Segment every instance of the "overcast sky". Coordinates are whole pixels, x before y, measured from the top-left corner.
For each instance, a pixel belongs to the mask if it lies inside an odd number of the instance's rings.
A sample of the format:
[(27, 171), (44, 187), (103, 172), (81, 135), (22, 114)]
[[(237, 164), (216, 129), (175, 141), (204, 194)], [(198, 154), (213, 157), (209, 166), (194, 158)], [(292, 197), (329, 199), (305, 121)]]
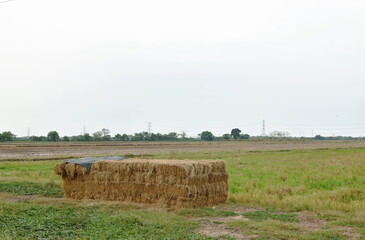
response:
[(229, 1), (200, 0), (170, 1), (149, 1), (37, 0), (15, 0), (0, 4), (0, 131), (10, 130), (19, 136), (25, 136), (29, 127), (32, 135), (46, 135), (49, 130), (57, 130), (62, 136), (80, 134), (86, 125), (86, 131), (92, 133), (106, 127), (114, 134), (147, 131), (147, 122), (152, 122), (152, 131), (157, 132), (186, 131), (190, 136), (209, 129), (218, 136), (236, 127), (252, 135), (260, 135), (262, 130), (262, 119), (266, 120), (266, 133), (275, 130), (289, 131), (293, 136), (318, 134), (327, 135), (365, 135), (365, 0), (311, 0), (301, 1), (285, 0)]

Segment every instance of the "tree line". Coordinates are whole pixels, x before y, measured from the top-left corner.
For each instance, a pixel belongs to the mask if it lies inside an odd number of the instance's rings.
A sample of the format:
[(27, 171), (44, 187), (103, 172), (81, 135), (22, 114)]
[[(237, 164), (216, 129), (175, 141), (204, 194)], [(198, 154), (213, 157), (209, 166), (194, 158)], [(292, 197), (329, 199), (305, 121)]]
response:
[(251, 135), (245, 134), (241, 134), (241, 130), (237, 128), (232, 129), (230, 133), (223, 134), (222, 136), (215, 136), (212, 132), (208, 131), (203, 131), (202, 133), (198, 134), (198, 138), (193, 138), (187, 136), (186, 132), (177, 133), (175, 132), (171, 132), (166, 134), (158, 133), (141, 132), (130, 135), (130, 134), (118, 134), (111, 136), (109, 129), (103, 128), (103, 129), (92, 134), (86, 133), (80, 135), (72, 136), (65, 136), (61, 137), (57, 131), (51, 131), (45, 136), (32, 136), (26, 139), (22, 138), (16, 138), (16, 136), (10, 132), (6, 132), (0, 133), (0, 141), (4, 142), (5, 141), (24, 140), (40, 142), (45, 141), (110, 141), (177, 141), (181, 140), (190, 141), (197, 140), (210, 141), (219, 140), (242, 139), (249, 139)]
[[(215, 136), (211, 131), (204, 131), (199, 134), (197, 138), (189, 137), (187, 136), (186, 132), (177, 133), (175, 132), (171, 132), (166, 134), (156, 133), (142, 132), (131, 134), (117, 134), (111, 137), (110, 130), (103, 128), (103, 129), (92, 134), (87, 133), (74, 136), (65, 136), (61, 137), (57, 131), (51, 131), (45, 136), (32, 136), (28, 138), (17, 138), (14, 134), (9, 131), (7, 131), (0, 133), (0, 142), (15, 141), (33, 141), (37, 142), (48, 141), (62, 141), (66, 142), (71, 141), (198, 141), (200, 140), (204, 141), (227, 140), (246, 140), (251, 138), (256, 139), (296, 139), (296, 137), (290, 137), (289, 132), (273, 131), (267, 136), (255, 136), (253, 137), (248, 134), (243, 133), (240, 129), (236, 128), (232, 129), (230, 133), (227, 133), (220, 136)], [(337, 136), (325, 137), (317, 134), (314, 138), (304, 137), (298, 137), (301, 139), (328, 140), (365, 140), (365, 137)]]

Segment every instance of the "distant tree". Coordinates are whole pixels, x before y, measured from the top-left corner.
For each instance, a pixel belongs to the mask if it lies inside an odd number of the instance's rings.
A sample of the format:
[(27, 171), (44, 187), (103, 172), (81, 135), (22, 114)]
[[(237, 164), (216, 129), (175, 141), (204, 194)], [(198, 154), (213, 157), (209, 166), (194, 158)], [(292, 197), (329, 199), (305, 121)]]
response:
[(240, 134), (240, 139), (249, 139), (250, 137), (250, 135), (248, 134)]
[(7, 132), (3, 132), (1, 135), (3, 136), (4, 141), (13, 141), (15, 137), (15, 136), (12, 132), (8, 131)]
[(225, 134), (223, 134), (222, 137), (223, 139), (227, 140), (231, 139), (231, 134), (227, 133)]
[(214, 135), (209, 131), (204, 131), (200, 134), (199, 134), (202, 140), (209, 141), (213, 141), (214, 139)]
[(77, 135), (79, 136), (72, 136), (70, 139), (70, 141), (83, 141), (83, 139), (82, 135)]
[(241, 130), (237, 128), (235, 128), (231, 130), (231, 135), (234, 139), (238, 139), (240, 136)]
[(118, 133), (118, 135), (117, 133), (114, 137), (114, 140), (118, 141), (122, 141), (121, 138), (122, 140), (122, 135)]
[(159, 141), (164, 140), (164, 138), (162, 134), (158, 133), (154, 134), (156, 133), (151, 133), (151, 134), (148, 139), (148, 140), (153, 141)]
[(187, 132), (186, 131), (182, 131), (179, 136), (183, 139), (186, 139), (187, 137)]
[(103, 132), (102, 131), (98, 131), (94, 133), (93, 132), (93, 136), (96, 141), (98, 141), (102, 140)]
[(32, 141), (46, 141), (49, 139), (47, 137), (43, 136), (31, 136), (30, 139)]
[(283, 131), (272, 131), (274, 132), (270, 132), (270, 137), (275, 138), (287, 138), (291, 135), (287, 132)]
[(101, 131), (104, 138), (108, 136), (110, 134), (110, 130), (105, 128), (104, 127)]
[(62, 141), (70, 141), (70, 138), (68, 136), (64, 136), (62, 139)]
[(126, 134), (121, 135), (121, 133), (120, 135), (119, 133), (115, 135), (114, 138), (116, 141), (128, 141), (129, 140), (129, 136)]
[(134, 141), (146, 141), (150, 139), (150, 134), (147, 132), (139, 132), (141, 133), (136, 133), (132, 136), (131, 140)]
[(178, 134), (175, 132), (171, 132), (166, 135), (166, 140), (177, 140), (178, 138)]
[(89, 133), (85, 133), (82, 137), (83, 137), (83, 141), (92, 141), (92, 137)]
[(16, 136), (9, 131), (5, 131), (1, 133), (0, 140), (3, 141), (13, 141), (15, 137)]
[(110, 134), (110, 130), (108, 129), (103, 128), (101, 131), (102, 132), (103, 140), (110, 140), (111, 138)]
[(313, 138), (316, 140), (323, 140), (326, 138), (320, 135), (317, 135)]
[(48, 140), (51, 141), (56, 141), (60, 140), (60, 139), (59, 135), (57, 131), (50, 131), (47, 136)]
[(130, 136), (126, 135), (128, 134), (123, 134), (121, 138), (122, 141), (129, 141), (130, 140)]

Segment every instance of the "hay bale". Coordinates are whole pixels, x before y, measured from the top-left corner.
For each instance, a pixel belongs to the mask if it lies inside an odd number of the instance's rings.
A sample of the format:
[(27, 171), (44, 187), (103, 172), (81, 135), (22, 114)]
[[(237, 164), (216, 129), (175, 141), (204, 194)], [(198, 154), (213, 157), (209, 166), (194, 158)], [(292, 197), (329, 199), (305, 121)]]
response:
[(98, 161), (93, 164), (90, 171), (83, 167), (72, 163), (61, 163), (55, 166), (54, 172), (62, 177), (64, 181), (64, 189), (65, 197), (76, 199), (92, 199), (125, 201), (158, 205), (164, 207), (199, 207), (213, 205), (225, 202), (227, 199), (228, 185), (228, 176), (225, 162), (220, 160), (199, 161), (181, 160), (153, 160), (127, 159), (120, 161)]

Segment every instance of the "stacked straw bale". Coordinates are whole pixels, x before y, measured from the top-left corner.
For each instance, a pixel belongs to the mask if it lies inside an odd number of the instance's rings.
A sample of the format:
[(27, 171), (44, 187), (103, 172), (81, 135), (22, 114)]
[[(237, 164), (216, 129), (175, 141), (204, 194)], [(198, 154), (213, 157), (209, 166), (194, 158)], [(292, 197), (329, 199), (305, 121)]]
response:
[(76, 199), (93, 199), (125, 201), (158, 205), (164, 207), (197, 207), (213, 205), (225, 202), (227, 198), (228, 186), (227, 182), (228, 178), (225, 162), (220, 160), (199, 161), (179, 160), (152, 160), (128, 159), (119, 161), (98, 161), (93, 164), (90, 171), (83, 167), (72, 163), (61, 163), (55, 166), (54, 170), (56, 174), (61, 175), (64, 181), (64, 189), (65, 197)]

